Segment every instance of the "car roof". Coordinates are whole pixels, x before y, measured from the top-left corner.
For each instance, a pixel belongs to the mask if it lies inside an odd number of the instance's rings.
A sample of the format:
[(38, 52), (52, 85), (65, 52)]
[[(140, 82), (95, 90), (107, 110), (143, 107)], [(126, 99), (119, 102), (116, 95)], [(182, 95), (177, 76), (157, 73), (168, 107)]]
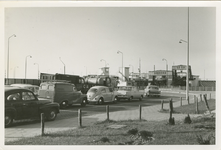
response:
[(64, 84), (69, 85), (73, 85), (75, 84), (64, 82), (60, 82), (56, 81), (58, 82), (42, 82), (41, 85), (44, 84)]
[(26, 87), (38, 87), (40, 86), (28, 84), (12, 84), (9, 86), (13, 86)]
[(31, 91), (31, 90), (23, 88), (10, 86), (5, 86), (5, 92), (16, 91)]
[(90, 87), (93, 88), (99, 89), (104, 88), (109, 88), (106, 86), (92, 86), (94, 87)]

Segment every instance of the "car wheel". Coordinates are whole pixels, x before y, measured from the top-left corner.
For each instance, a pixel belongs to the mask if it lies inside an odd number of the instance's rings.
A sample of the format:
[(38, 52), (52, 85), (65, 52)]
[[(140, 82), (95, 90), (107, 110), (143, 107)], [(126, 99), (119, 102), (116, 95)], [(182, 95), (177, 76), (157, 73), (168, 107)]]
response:
[(102, 105), (104, 103), (103, 98), (100, 98), (98, 102), (98, 104)]
[(60, 108), (62, 109), (67, 108), (68, 104), (68, 102), (66, 101), (62, 101), (60, 104)]
[(48, 121), (52, 121), (55, 120), (56, 116), (57, 118), (57, 111), (54, 109), (52, 109), (48, 111), (46, 118)]
[(133, 97), (132, 96), (128, 98), (128, 101), (131, 101)]
[(11, 115), (10, 114), (6, 114), (5, 117), (5, 127), (8, 127), (12, 125), (13, 121), (13, 119)]
[(118, 96), (114, 97), (114, 99), (113, 103), (116, 103), (118, 101), (118, 97), (116, 97)]
[(87, 100), (85, 99), (83, 99), (81, 105), (82, 106), (86, 106), (87, 102)]

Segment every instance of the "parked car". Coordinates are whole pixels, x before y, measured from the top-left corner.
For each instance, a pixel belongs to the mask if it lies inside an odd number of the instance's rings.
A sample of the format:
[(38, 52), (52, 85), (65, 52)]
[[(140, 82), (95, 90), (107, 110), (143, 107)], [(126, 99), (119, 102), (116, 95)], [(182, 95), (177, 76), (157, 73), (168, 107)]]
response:
[(117, 90), (118, 94), (117, 98), (119, 102), (121, 99), (128, 99), (126, 100), (131, 101), (133, 99), (139, 99), (141, 101), (143, 98), (143, 93), (139, 91), (139, 89), (137, 87), (133, 86), (119, 86), (118, 91)]
[(145, 93), (143, 94), (149, 97), (150, 96), (156, 96), (160, 97), (161, 93), (161, 91), (160, 91), (158, 86), (154, 85), (150, 85), (146, 87), (144, 91)]
[(61, 108), (65, 108), (68, 106), (75, 104), (79, 104), (82, 106), (86, 106), (87, 102), (87, 98), (86, 94), (83, 94), (79, 91), (77, 91), (74, 85), (74, 84), (63, 82), (44, 82), (40, 84), (40, 86), (38, 96), (41, 100), (41, 98), (45, 99), (49, 99), (55, 102), (59, 103)]
[(58, 103), (54, 103), (48, 100), (38, 100), (38, 99), (34, 93), (30, 90), (22, 88), (9, 86), (5, 86), (5, 127), (8, 127), (12, 125), (13, 121), (13, 120), (30, 119), (40, 118), (40, 114), (43, 113), (45, 114), (47, 120), (55, 120), (56, 117), (59, 112), (59, 105)]
[(12, 84), (9, 86), (12, 86), (24, 88), (31, 90), (35, 95), (38, 95), (39, 86), (35, 85), (27, 84)]
[(104, 86), (95, 86), (93, 87), (92, 87), (88, 90), (87, 95), (88, 103), (95, 104), (103, 104), (105, 102), (111, 102), (115, 103), (117, 101), (117, 97), (115, 93), (112, 88)]

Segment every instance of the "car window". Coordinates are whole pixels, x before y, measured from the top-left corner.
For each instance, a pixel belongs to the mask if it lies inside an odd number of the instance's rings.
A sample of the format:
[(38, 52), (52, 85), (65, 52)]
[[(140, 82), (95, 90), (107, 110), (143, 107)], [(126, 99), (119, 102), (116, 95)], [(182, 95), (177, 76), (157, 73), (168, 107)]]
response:
[(53, 85), (49, 85), (48, 88), (50, 90), (54, 90), (54, 86)]
[(113, 92), (113, 89), (111, 88), (108, 89), (110, 90), (108, 91)]
[(14, 94), (9, 94), (11, 95), (7, 96), (7, 100), (10, 101), (14, 101), (21, 100), (20, 97), (21, 99), (20, 94), (21, 93), (12, 93)]
[(47, 89), (48, 86), (46, 85), (41, 85), (41, 89), (43, 90)]
[(107, 91), (104, 89), (105, 88), (101, 89), (101, 93), (105, 93)]
[(106, 92), (109, 93), (110, 92), (109, 88), (106, 88)]
[(22, 92), (22, 100), (35, 100), (35, 99), (34, 95), (30, 92)]
[(92, 88), (91, 89), (90, 88), (88, 92), (95, 93), (99, 90), (96, 90), (98, 89)]

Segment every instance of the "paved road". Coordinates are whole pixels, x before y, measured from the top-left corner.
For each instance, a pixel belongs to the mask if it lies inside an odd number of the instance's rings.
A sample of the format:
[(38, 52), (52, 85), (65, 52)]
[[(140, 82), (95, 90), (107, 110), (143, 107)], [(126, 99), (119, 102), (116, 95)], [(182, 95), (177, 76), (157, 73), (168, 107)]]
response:
[[(180, 97), (185, 97), (185, 93), (181, 92), (170, 92), (166, 91), (162, 92), (162, 96), (159, 98), (154, 97), (150, 98), (144, 98), (142, 101), (134, 100), (130, 102), (126, 101), (121, 101), (116, 104), (108, 103), (104, 105), (88, 105), (85, 107), (73, 106), (61, 111), (56, 120), (50, 122), (46, 122), (45, 127), (45, 132), (55, 132), (69, 129), (73, 129), (78, 126), (78, 122), (77, 118), (78, 114), (77, 112), (80, 108), (82, 111), (83, 116), (82, 123), (83, 121), (83, 126), (87, 126), (93, 123), (98, 121), (102, 121), (106, 119), (106, 105), (109, 105), (110, 109), (110, 119), (115, 120), (119, 120), (138, 119), (138, 106), (142, 104), (142, 114), (146, 114), (148, 115), (143, 115), (143, 119), (148, 120), (164, 120), (169, 116), (163, 113), (159, 113), (161, 100), (164, 100), (165, 104), (171, 98), (175, 101), (180, 100)], [(25, 137), (32, 137), (41, 134), (40, 122), (35, 120), (36, 121), (29, 121), (25, 121), (16, 122), (14, 126), (5, 129), (5, 141), (16, 140)], [(175, 115), (176, 119), (185, 117), (183, 115)], [(175, 103), (175, 107), (179, 105)], [(168, 105), (164, 108), (167, 109)]]

